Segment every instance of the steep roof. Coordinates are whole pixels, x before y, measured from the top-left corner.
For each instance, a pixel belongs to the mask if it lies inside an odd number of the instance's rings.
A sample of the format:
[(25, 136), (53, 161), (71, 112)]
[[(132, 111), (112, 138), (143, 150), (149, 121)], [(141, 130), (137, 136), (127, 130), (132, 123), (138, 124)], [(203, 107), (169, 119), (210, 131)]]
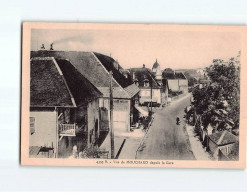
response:
[(124, 88), (128, 93), (129, 94), (131, 98), (135, 96), (140, 90), (135, 84), (131, 84), (133, 85), (129, 85), (128, 87)]
[(94, 52), (95, 55), (106, 69), (108, 71), (112, 71), (114, 79), (124, 88), (132, 84), (131, 80), (123, 76), (120, 71), (124, 69), (119, 65), (119, 63), (112, 58), (108, 56), (98, 53)]
[(91, 82), (87, 79), (67, 60), (56, 59), (57, 62), (61, 70), (62, 71), (67, 83), (72, 94), (75, 99), (76, 104), (78, 105), (86, 101), (90, 101), (95, 98), (100, 97), (103, 95)]
[(31, 60), (30, 87), (30, 107), (55, 107), (53, 106), (61, 107), (75, 107), (80, 103), (89, 101), (94, 98), (101, 96), (102, 94), (86, 79), (67, 61), (63, 60), (57, 60), (52, 57), (44, 57), (40, 58), (32, 58)]
[[(129, 69), (131, 77), (132, 77), (133, 81), (136, 80), (138, 81), (139, 85), (139, 87), (146, 88), (151, 88), (149, 87), (144, 87), (144, 80), (147, 79), (149, 81), (150, 87), (152, 83), (152, 88), (161, 88), (161, 87), (157, 82), (155, 79), (154, 75), (153, 74), (150, 69), (146, 68), (132, 68), (130, 69)], [(136, 78), (133, 78), (133, 74), (134, 76)]]
[[(103, 95), (105, 91), (105, 90), (101, 91), (102, 88), (109, 88), (110, 80), (109, 73), (105, 66), (101, 62), (96, 56), (94, 53), (90, 52), (64, 51), (58, 51), (43, 50), (39, 51), (32, 51), (31, 53), (31, 57), (48, 57), (46, 56), (54, 57), (57, 59), (68, 59), (75, 68), (85, 77), (96, 87), (100, 90)], [(119, 87), (123, 87), (115, 80), (114, 74), (113, 76), (113, 80), (112, 84), (114, 89), (112, 91), (117, 90), (115, 94), (120, 94), (119, 89)], [(130, 98), (127, 92), (123, 91), (122, 93), (121, 91), (122, 96), (114, 96), (114, 92), (112, 97), (117, 98)], [(122, 73), (118, 74), (114, 69), (115, 75), (118, 75)], [(121, 76), (125, 78), (123, 75)], [(110, 64), (109, 67), (111, 67)], [(118, 78), (118, 76), (115, 77)]]
[(160, 66), (158, 62), (157, 63), (157, 58), (155, 62), (153, 65), (152, 69), (155, 69), (159, 67)]
[(236, 143), (238, 141), (238, 137), (229, 132), (230, 131), (225, 130), (220, 132), (219, 132), (211, 134), (210, 136), (209, 134), (209, 139), (213, 141), (213, 142), (219, 146), (225, 145), (233, 143)]

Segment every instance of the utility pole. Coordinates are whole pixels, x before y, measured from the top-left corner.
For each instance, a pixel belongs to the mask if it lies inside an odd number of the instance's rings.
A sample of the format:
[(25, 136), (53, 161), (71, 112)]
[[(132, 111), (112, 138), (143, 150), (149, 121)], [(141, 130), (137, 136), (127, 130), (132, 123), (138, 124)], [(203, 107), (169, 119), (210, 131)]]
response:
[[(151, 89), (151, 116), (152, 114), (152, 78), (151, 79), (151, 83), (150, 81)], [(152, 77), (152, 75), (150, 76)]]
[(110, 99), (110, 132), (111, 148), (111, 159), (114, 159), (115, 158), (114, 149), (114, 136), (113, 121), (113, 97), (112, 82), (112, 71), (109, 72), (110, 78), (110, 88), (109, 86), (110, 90), (109, 89), (110, 93), (109, 92)]

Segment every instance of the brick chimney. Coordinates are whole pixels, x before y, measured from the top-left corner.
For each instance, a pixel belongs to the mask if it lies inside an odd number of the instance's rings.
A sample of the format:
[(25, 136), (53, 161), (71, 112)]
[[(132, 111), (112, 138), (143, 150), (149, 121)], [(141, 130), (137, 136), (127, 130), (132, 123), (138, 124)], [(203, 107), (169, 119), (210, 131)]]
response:
[(54, 50), (53, 47), (53, 43), (51, 43), (50, 46), (50, 50)]
[(44, 43), (43, 45), (42, 43), (41, 50), (45, 50), (45, 48)]

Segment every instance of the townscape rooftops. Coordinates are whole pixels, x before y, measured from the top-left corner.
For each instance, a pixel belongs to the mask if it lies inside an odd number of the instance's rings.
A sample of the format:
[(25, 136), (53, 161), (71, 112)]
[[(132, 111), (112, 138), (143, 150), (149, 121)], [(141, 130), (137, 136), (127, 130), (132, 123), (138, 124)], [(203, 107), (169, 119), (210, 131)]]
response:
[(153, 74), (150, 69), (146, 68), (133, 68), (129, 69), (131, 77), (132, 77), (133, 81), (138, 81), (139, 85), (139, 87), (144, 88), (151, 88), (149, 87), (144, 87), (144, 80), (148, 79), (150, 86), (152, 83), (152, 88), (157, 88), (157, 89), (161, 88), (161, 87), (155, 79), (154, 75)]
[(176, 73), (168, 71), (163, 71), (162, 75), (163, 79), (169, 79), (167, 80), (174, 79), (186, 79), (185, 75), (181, 72), (174, 72)]
[[(99, 88), (105, 88), (105, 87), (109, 88), (110, 82), (110, 78), (108, 70), (110, 69), (114, 70), (113, 75), (113, 77), (112, 86), (116, 88), (121, 87), (123, 87), (115, 80), (123, 80), (126, 78), (122, 75), (121, 77), (117, 72), (117, 70), (112, 67), (113, 65), (111, 61), (114, 59), (110, 58), (100, 56), (103, 60), (105, 65), (102, 64), (102, 63), (96, 56), (95, 54), (91, 52), (65, 51), (59, 51), (41, 50), (39, 51), (32, 51), (31, 53), (31, 57), (54, 57), (57, 59), (68, 59), (75, 68), (84, 76), (96, 87), (102, 92)], [(126, 91), (122, 91), (124, 92), (121, 92), (122, 96), (122, 98), (130, 98), (128, 93)], [(109, 66), (107, 63), (109, 60), (111, 63)], [(113, 95), (114, 98), (119, 98), (114, 96), (114, 92)], [(103, 94), (105, 94), (104, 91)]]
[(103, 95), (85, 78), (71, 65), (69, 61), (65, 60), (57, 60), (52, 57), (46, 58), (31, 58), (31, 72), (30, 93), (31, 97), (30, 102), (31, 107), (55, 107), (53, 106), (62, 107), (75, 107), (80, 104), (90, 101), (95, 98)]
[(131, 80), (123, 76), (120, 71), (124, 69), (119, 65), (119, 63), (112, 58), (108, 56), (98, 53), (94, 52), (95, 56), (99, 59), (102, 64), (106, 69), (108, 71), (112, 71), (113, 76), (120, 85), (124, 88), (132, 84)]
[(221, 146), (229, 144), (238, 142), (238, 137), (229, 132), (230, 131), (225, 130), (220, 132), (219, 132), (211, 134), (210, 136), (209, 134), (209, 139), (213, 141), (213, 142), (219, 146)]

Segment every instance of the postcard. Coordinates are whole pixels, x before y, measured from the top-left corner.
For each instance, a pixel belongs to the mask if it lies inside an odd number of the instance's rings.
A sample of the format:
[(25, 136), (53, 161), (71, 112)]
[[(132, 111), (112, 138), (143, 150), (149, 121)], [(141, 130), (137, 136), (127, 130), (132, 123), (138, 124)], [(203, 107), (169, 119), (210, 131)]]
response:
[(247, 26), (205, 25), (129, 24), (24, 22), (22, 38), (22, 85), (21, 108), (21, 165), (58, 166), (138, 167), (199, 168), (221, 168), (242, 169), (246, 167), (246, 157), (247, 97), (246, 88), (247, 78)]

